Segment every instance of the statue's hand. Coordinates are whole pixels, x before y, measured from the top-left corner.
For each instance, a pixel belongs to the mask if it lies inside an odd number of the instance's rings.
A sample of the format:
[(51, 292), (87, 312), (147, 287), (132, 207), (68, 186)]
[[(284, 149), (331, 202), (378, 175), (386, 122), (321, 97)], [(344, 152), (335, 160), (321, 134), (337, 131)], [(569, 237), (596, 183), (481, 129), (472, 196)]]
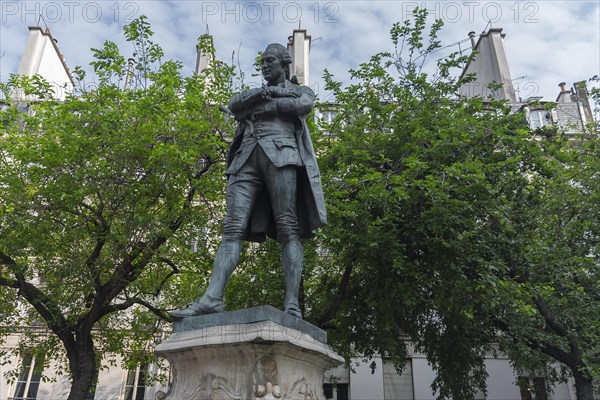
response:
[(267, 103), (262, 103), (254, 107), (251, 117), (251, 119), (256, 119), (261, 118), (266, 116), (270, 116), (277, 115), (277, 107), (275, 102), (265, 102)]
[(252, 89), (248, 89), (242, 92), (246, 97), (251, 98), (259, 99), (261, 97), (262, 93), (262, 88), (250, 88)]
[(301, 92), (300, 92), (299, 88), (292, 88), (290, 89), (282, 87), (276, 86), (269, 86), (268, 89), (272, 97), (292, 97), (297, 98), (301, 96)]
[(263, 87), (249, 89), (243, 92), (245, 96), (245, 100), (249, 103), (256, 103), (264, 101), (271, 101), (271, 95), (265, 86), (261, 86)]
[(234, 95), (229, 101), (228, 108), (236, 117), (236, 119), (241, 120), (246, 110), (262, 102), (266, 101), (268, 102), (272, 100), (271, 95), (265, 86), (262, 87), (249, 89)]

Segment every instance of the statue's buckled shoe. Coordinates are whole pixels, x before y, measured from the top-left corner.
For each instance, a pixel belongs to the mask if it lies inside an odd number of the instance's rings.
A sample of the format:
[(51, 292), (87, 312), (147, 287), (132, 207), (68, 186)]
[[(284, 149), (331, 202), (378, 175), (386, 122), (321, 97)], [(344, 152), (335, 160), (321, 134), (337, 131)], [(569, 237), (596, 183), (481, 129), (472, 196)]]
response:
[(187, 308), (179, 310), (175, 310), (169, 313), (174, 319), (181, 319), (187, 317), (216, 313), (224, 311), (224, 307), (222, 301), (218, 301), (213, 304), (209, 304), (201, 301), (198, 301), (193, 303)]
[(295, 317), (302, 319), (302, 314), (300, 309), (298, 305), (291, 303), (287, 303), (284, 308), (284, 312), (285, 312)]

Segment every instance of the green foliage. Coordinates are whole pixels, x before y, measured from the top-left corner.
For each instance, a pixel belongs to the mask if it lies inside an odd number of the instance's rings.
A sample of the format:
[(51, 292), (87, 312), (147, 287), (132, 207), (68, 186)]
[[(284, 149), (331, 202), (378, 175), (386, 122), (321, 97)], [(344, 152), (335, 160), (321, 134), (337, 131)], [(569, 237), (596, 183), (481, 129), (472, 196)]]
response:
[[(52, 100), (55, 94), (51, 84), (38, 75), (30, 76), (11, 74), (8, 81), (0, 83), (0, 90), (3, 99), (20, 98), (27, 98), (45, 100)], [(1, 120), (9, 122), (7, 118), (3, 116)]]
[[(232, 125), (216, 107), (229, 99), (233, 69), (214, 64), (204, 76), (183, 77), (179, 61), (161, 61), (163, 51), (150, 40), (152, 33), (144, 16), (125, 27), (126, 39), (135, 45), (138, 64), (135, 74), (136, 85), (121, 89), (126, 72), (124, 59), (115, 44), (107, 41), (102, 49), (95, 49), (92, 64), (101, 83), (93, 90), (85, 91), (84, 74), (77, 68), (81, 95), (69, 97), (61, 104), (50, 100), (49, 86), (40, 78), (12, 77), (3, 87), (10, 106), (0, 113), (0, 262), (0, 301), (4, 304), (0, 318), (2, 337), (11, 332), (11, 327), (40, 325), (54, 334), (50, 336), (31, 334), (26, 345), (36, 347), (53, 356), (60, 356), (59, 339), (66, 351), (71, 373), (77, 376), (77, 352), (87, 334), (93, 336), (97, 364), (103, 353), (135, 358), (151, 348), (167, 317), (164, 310), (178, 306), (198, 295), (198, 277), (209, 272), (212, 258), (209, 246), (192, 248), (201, 233), (214, 231), (221, 208), (225, 181), (223, 176), (224, 156)], [(30, 104), (27, 115), (19, 111), (19, 103), (11, 101), (10, 93), (18, 89), (37, 96), (40, 100)]]
[(255, 72), (251, 75), (254, 76), (261, 76), (262, 78), (261, 68), (262, 60), (261, 62), (262, 56), (263, 51), (259, 51), (256, 56), (253, 64)]
[(596, 75), (589, 79), (590, 83), (594, 86), (590, 89), (589, 97), (593, 100), (594, 104), (593, 112), (594, 114), (595, 123), (592, 129), (596, 133), (600, 132), (600, 126), (599, 128), (600, 120), (600, 76)]
[[(581, 372), (587, 380), (599, 373), (600, 311), (598, 280), (598, 139), (594, 134), (567, 141), (562, 135), (531, 136), (522, 115), (510, 115), (507, 105), (490, 97), (468, 99), (459, 94), (460, 85), (474, 77), (453, 78), (469, 57), (454, 54), (437, 62), (438, 71), (430, 77), (422, 71), (425, 58), (441, 46), (437, 38), (442, 22), (433, 22), (426, 37), (426, 11), (416, 10), (412, 19), (393, 26), (391, 36), (397, 52), (376, 54), (367, 62), (350, 71), (353, 83), (345, 87), (326, 71), (325, 82), (334, 95), (339, 114), (332, 123), (321, 127), (332, 134), (316, 143), (328, 205), (329, 225), (324, 229), (318, 245), (328, 253), (317, 279), (308, 277), (314, 297), (310, 317), (322, 326), (337, 327), (329, 332), (331, 342), (343, 356), (381, 354), (395, 362), (399, 370), (405, 365), (407, 342), (426, 355), (438, 373), (433, 385), (440, 398), (471, 399), (478, 388), (484, 390), (486, 375), (483, 358), (494, 353), (494, 344), (499, 342), (503, 351), (511, 356), (516, 368), (546, 371), (549, 378), (560, 378), (549, 365), (557, 360), (574, 374)], [(556, 348), (569, 355), (565, 358), (553, 353)]]

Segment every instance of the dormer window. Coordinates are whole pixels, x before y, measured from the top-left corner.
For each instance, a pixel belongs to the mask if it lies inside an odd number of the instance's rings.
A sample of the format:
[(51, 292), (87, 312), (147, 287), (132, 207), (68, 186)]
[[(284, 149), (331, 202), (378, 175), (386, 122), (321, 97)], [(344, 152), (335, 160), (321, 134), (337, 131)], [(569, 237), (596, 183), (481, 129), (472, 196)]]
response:
[(542, 109), (532, 110), (529, 112), (528, 121), (530, 129), (536, 129), (541, 128), (545, 126), (552, 126), (552, 119), (551, 114), (549, 111)]

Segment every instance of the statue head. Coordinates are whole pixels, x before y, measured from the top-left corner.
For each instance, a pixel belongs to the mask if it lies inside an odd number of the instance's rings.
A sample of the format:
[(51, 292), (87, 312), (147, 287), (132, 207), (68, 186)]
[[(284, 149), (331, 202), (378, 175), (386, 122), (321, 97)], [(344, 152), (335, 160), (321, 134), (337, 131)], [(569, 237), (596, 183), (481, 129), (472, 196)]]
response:
[(284, 80), (290, 78), (289, 66), (292, 62), (292, 58), (287, 48), (280, 44), (272, 43), (267, 46), (261, 57), (261, 70), (265, 79), (270, 84), (276, 83), (283, 77)]

